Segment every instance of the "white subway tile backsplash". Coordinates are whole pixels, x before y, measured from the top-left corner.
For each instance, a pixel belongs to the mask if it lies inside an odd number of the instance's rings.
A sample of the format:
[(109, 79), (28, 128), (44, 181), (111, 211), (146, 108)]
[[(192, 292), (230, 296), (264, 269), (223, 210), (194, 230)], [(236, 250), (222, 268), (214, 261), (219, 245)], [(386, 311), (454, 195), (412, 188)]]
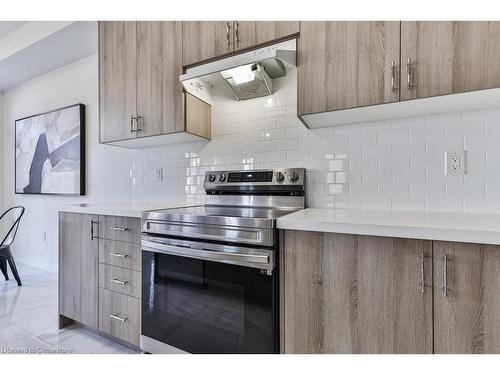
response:
[[(456, 211), (500, 212), (500, 149), (497, 142), (500, 137), (500, 108), (398, 119), (308, 130), (296, 116), (296, 76), (276, 81), (276, 92), (273, 96), (238, 102), (234, 100), (230, 91), (217, 98), (213, 110), (212, 141), (204, 143), (194, 143), (135, 150), (130, 152), (130, 189), (133, 199), (144, 200), (159, 199), (164, 200), (203, 199), (204, 194), (202, 185), (206, 171), (220, 169), (240, 169), (247, 170), (264, 168), (307, 167), (307, 204), (311, 207), (326, 207), (433, 211), (437, 210)], [(460, 177), (444, 176), (445, 151), (467, 150), (467, 175)], [(164, 180), (157, 183), (155, 172), (156, 167), (164, 168)]]

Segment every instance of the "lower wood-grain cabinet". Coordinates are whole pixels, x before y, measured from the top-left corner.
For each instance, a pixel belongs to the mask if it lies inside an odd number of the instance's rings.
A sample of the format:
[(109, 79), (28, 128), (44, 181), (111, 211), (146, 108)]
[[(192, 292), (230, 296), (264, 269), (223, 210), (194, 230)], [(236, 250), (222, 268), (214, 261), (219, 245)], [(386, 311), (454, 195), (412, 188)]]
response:
[(281, 255), (282, 289), (282, 348), (285, 353), (500, 353), (500, 246), (449, 242), (296, 231), (284, 231), (284, 242)]
[(60, 326), (62, 327), (73, 320), (95, 329), (98, 329), (98, 243), (97, 232), (98, 216), (83, 214), (61, 212), (59, 216), (59, 306)]
[(285, 353), (432, 353), (432, 245), (430, 241), (296, 231), (285, 231), (282, 265), (284, 274), (282, 329), (282, 348)]
[(140, 331), (141, 263), (140, 232), (140, 218), (90, 215), (75, 213), (60, 213), (59, 234), (59, 305), (60, 327), (76, 322), (139, 347)]
[(434, 241), (434, 353), (500, 353), (500, 246)]

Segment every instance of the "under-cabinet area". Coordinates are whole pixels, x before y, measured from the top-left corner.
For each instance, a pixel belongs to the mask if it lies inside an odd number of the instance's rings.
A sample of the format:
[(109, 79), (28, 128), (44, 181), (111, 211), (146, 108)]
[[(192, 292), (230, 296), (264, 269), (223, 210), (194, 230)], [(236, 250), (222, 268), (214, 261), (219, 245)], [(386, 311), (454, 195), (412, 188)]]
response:
[(498, 308), (500, 301), (498, 294), (500, 287), (500, 247), (491, 245), (328, 233), (285, 230), (282, 251), (282, 304), (282, 352), (287, 353), (405, 353), (466, 354), (499, 353), (500, 330)]

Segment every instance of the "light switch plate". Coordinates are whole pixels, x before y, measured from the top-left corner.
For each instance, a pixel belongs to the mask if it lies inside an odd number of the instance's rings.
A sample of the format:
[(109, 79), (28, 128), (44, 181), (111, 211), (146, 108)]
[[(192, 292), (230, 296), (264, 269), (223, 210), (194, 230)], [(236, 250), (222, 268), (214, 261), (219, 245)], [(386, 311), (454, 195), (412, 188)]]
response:
[(460, 151), (447, 151), (445, 154), (445, 162), (446, 160), (445, 169), (445, 174), (448, 176), (462, 176), (466, 174), (466, 154), (467, 156), (465, 149)]

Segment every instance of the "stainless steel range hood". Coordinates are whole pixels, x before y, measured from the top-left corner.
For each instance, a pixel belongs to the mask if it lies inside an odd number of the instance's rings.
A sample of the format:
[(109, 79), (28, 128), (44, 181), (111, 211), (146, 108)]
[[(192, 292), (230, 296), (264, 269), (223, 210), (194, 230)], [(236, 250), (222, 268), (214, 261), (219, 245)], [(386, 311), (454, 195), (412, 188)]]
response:
[(236, 100), (245, 100), (273, 94), (273, 79), (285, 76), (289, 70), (294, 68), (296, 64), (296, 40), (294, 39), (259, 49), (239, 54), (190, 68), (179, 78), (188, 93), (212, 105), (213, 101), (212, 91), (215, 86), (226, 83), (231, 89)]

